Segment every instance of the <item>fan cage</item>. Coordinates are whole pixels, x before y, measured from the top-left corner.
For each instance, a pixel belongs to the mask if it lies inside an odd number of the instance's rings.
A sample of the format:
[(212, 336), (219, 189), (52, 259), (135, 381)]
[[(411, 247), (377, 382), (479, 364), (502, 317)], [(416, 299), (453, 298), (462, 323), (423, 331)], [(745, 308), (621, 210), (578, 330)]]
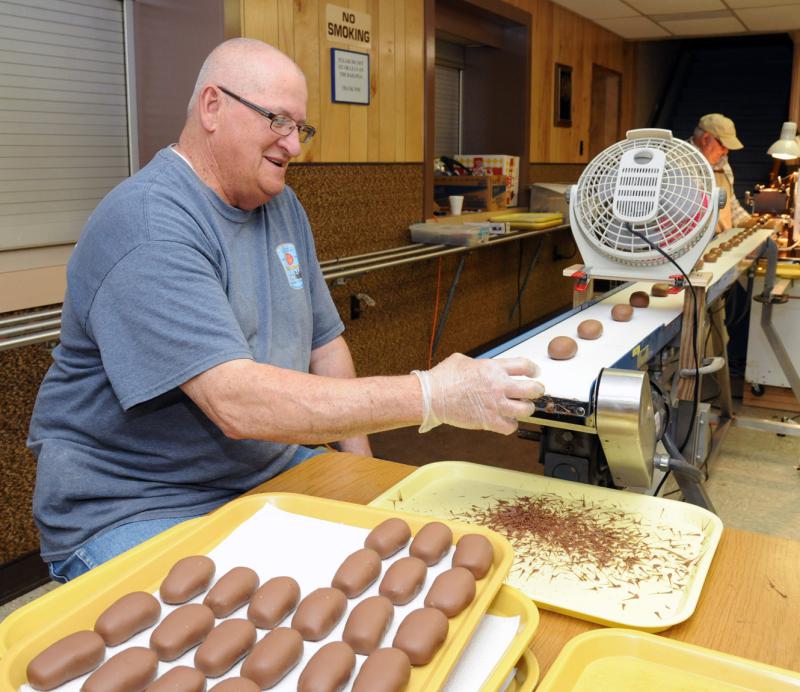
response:
[[(592, 160), (580, 177), (571, 204), (579, 232), (602, 254), (621, 264), (654, 266), (666, 263), (667, 259), (643, 240), (630, 232), (630, 228), (637, 231), (672, 258), (677, 259), (690, 250), (701, 238), (709, 220), (713, 216), (712, 197), (714, 186), (713, 172), (700, 151), (687, 142), (673, 138), (643, 138), (624, 140), (609, 147)], [(613, 198), (622, 157), (628, 150), (644, 148), (663, 150), (666, 157), (655, 219), (644, 223), (628, 223), (618, 218), (613, 212)]]

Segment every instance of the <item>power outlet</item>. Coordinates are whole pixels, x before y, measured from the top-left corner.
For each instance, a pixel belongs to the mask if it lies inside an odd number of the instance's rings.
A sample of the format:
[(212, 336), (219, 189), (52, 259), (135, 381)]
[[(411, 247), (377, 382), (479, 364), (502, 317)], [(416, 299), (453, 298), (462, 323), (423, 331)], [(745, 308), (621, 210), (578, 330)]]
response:
[(356, 294), (351, 294), (350, 299), (350, 319), (355, 320), (360, 318), (362, 311), (362, 307), (361, 302), (359, 298)]

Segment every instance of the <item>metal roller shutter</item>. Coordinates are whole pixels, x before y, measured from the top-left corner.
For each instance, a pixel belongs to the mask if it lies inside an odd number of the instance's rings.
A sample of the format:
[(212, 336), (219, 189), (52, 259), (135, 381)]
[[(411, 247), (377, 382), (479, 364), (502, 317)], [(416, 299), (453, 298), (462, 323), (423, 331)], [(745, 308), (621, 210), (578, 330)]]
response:
[(104, 195), (130, 173), (123, 11), (122, 0), (0, 0), (0, 251), (63, 244), (75, 242), (89, 214)]
[(435, 155), (452, 155), (461, 153), (462, 98), (461, 87), (461, 70), (453, 67), (436, 64), (435, 69)]

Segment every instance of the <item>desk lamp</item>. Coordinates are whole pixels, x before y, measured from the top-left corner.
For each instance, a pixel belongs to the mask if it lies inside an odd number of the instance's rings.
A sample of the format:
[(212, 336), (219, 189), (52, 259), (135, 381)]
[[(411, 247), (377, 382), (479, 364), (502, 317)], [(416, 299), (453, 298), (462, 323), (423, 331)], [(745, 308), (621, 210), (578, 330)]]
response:
[(800, 157), (800, 147), (797, 141), (797, 124), (794, 122), (784, 122), (782, 128), (780, 138), (768, 148), (767, 153), (776, 159), (783, 160), (788, 160)]

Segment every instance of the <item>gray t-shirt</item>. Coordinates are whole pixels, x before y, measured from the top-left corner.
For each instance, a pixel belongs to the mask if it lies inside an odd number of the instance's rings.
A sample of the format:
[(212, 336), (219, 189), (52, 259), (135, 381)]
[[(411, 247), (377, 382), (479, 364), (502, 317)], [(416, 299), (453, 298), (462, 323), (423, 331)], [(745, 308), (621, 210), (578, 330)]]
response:
[(91, 215), (68, 265), (68, 286), (63, 309), (61, 339), (38, 396), (31, 423), (28, 443), (38, 461), (33, 511), (41, 533), (42, 557), (49, 562), (65, 558), (95, 534), (133, 520), (188, 516), (208, 511), (282, 471), (295, 452), (296, 445), (227, 438), (178, 387), (192, 377), (224, 362), (244, 358), (307, 373), (311, 352), (343, 333), (343, 327), (319, 268), (308, 220), (294, 193), (289, 188), (251, 213), (226, 205), (176, 153), (164, 148), (144, 169), (114, 188)]

